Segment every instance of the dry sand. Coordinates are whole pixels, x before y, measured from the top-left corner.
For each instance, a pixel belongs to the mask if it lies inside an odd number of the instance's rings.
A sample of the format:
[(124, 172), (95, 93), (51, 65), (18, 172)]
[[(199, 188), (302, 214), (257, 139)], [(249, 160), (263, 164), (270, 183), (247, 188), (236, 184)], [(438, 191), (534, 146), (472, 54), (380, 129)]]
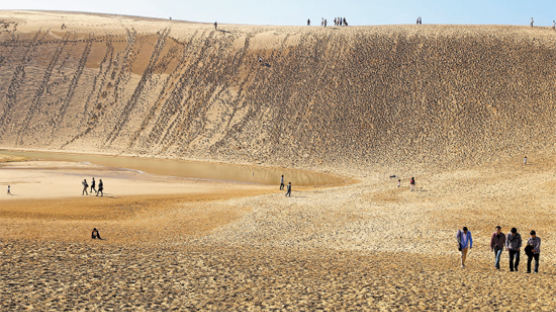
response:
[[(200, 177), (215, 178), (223, 165), (228, 173), (259, 170), (254, 181), (247, 176), (231, 181), (189, 179), (172, 175), (165, 160), (146, 159), (150, 166), (121, 157), (115, 166), (96, 154), (36, 160), (37, 153), (0, 152), (0, 185), (13, 184), (13, 197), (0, 191), (0, 310), (235, 311), (556, 311), (556, 146), (554, 92), (556, 35), (548, 29), (500, 26), (397, 26), (340, 28), (272, 27), (225, 25), (216, 33), (210, 25), (116, 16), (3, 11), (0, 55), (4, 56), (0, 80), (3, 96), (0, 102), (0, 145), (4, 147), (210, 160)], [(525, 274), (526, 256), (522, 253), (519, 273), (509, 273), (507, 252), (503, 253), (501, 271), (495, 271), (489, 240), (495, 226), (517, 227), (525, 240), (534, 228), (542, 240), (540, 274)], [(344, 183), (308, 183), (288, 198), (264, 181), (274, 181), (279, 170), (271, 165), (331, 172)], [(454, 233), (465, 224), (472, 231), (475, 243), (465, 269), (460, 268)], [(80, 181), (95, 175), (106, 181), (106, 198), (81, 197)], [(270, 69), (261, 68), (255, 60), (259, 54), (272, 62)], [(98, 227), (105, 241), (90, 240), (91, 227)], [(287, 177), (313, 177), (312, 173), (290, 169)], [(408, 179), (417, 178), (417, 192), (409, 192)], [(402, 177), (402, 188), (396, 186), (392, 174)], [(525, 151), (530, 161), (526, 167), (520, 163)]]

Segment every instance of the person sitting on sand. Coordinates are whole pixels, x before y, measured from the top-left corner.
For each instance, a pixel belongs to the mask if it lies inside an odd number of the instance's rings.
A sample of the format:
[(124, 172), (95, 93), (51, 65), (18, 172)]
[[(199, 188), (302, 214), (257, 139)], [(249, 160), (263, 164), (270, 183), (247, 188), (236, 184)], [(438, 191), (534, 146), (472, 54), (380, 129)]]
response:
[(287, 191), (285, 195), (287, 197), (291, 197), (291, 193), (292, 189), (291, 182), (289, 182), (287, 187)]
[(103, 196), (103, 183), (102, 179), (99, 179), (99, 185), (98, 190), (96, 196), (100, 195), (99, 194), (100, 192), (102, 198)]
[(96, 185), (95, 187), (96, 183), (94, 177), (92, 177), (92, 179), (90, 191), (91, 196), (94, 190), (96, 194), (97, 191), (96, 190)]
[(494, 253), (495, 257), (495, 268), (499, 270), (500, 268), (500, 258), (505, 245), (506, 238), (505, 234), (501, 232), (501, 228), (500, 226), (496, 226), (496, 232), (492, 234), (491, 240), (491, 244), (490, 242), (491, 249)]
[(526, 252), (528, 257), (527, 266), (527, 273), (531, 273), (531, 263), (534, 258), (535, 262), (534, 272), (538, 274), (540, 250), (541, 242), (541, 238), (536, 236), (536, 231), (532, 230), (530, 233), (531, 236), (528, 241), (527, 244)]
[(285, 185), (284, 182), (284, 175), (281, 175), (280, 190), (283, 190)]
[(518, 271), (518, 267), (520, 260), (520, 249), (522, 245), (522, 239), (516, 228), (514, 226), (508, 234), (506, 238), (506, 247), (509, 252), (509, 263), (510, 271)]
[(456, 236), (458, 243), (458, 249), (461, 253), (461, 267), (463, 268), (465, 267), (465, 263), (468, 251), (472, 248), (473, 242), (471, 232), (469, 231), (467, 227), (463, 227), (463, 229), (458, 231), (456, 235)]
[(87, 192), (88, 186), (88, 184), (85, 178), (82, 183), (83, 187), (82, 196), (84, 195), (88, 195), (88, 190)]
[(415, 183), (416, 185), (415, 179), (413, 176), (410, 181), (410, 191), (412, 191), (412, 193), (415, 189)]
[(92, 239), (97, 239), (101, 240), (102, 238), (100, 236), (99, 231), (95, 228), (93, 228), (92, 233), (91, 235)]

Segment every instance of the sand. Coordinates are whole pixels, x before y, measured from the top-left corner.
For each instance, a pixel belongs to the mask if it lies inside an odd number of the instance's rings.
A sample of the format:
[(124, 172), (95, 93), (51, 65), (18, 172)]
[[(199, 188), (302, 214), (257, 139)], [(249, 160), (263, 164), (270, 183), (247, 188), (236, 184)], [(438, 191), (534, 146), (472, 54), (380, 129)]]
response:
[[(5, 57), (0, 82), (0, 147), (13, 150), (0, 152), (0, 310), (233, 311), (556, 311), (556, 176), (554, 83), (555, 34), (546, 28), (499, 26), (450, 26), (442, 25), (329, 28), (226, 25), (214, 32), (212, 25), (106, 15), (2, 11), (1, 55)], [(509, 272), (507, 251), (502, 256), (501, 271), (496, 271), (489, 243), (496, 224), (506, 232), (515, 225), (525, 240), (533, 228), (542, 239), (540, 274), (526, 274), (526, 256), (522, 251), (519, 272)], [(461, 268), (454, 234), (464, 225), (470, 228), (475, 241), (465, 269)], [(101, 176), (106, 185), (106, 197), (81, 196), (81, 179)], [(291, 199), (276, 189), (280, 171), (296, 181)], [(256, 61), (258, 54), (271, 61), (271, 68), (261, 68)], [(104, 240), (90, 240), (91, 228), (98, 228)], [(198, 174), (180, 167), (197, 161)], [(416, 176), (417, 190), (411, 193), (408, 182)], [(5, 193), (6, 184), (13, 185), (13, 196)], [(530, 164), (521, 165), (526, 153)]]
[[(530, 165), (522, 166), (519, 161), (495, 163), (487, 168), (435, 172), (417, 176), (417, 192), (410, 192), (405, 178), (401, 189), (386, 175), (376, 175), (354, 185), (299, 191), (290, 199), (263, 186), (219, 182), (215, 192), (213, 182), (184, 181), (158, 176), (144, 177), (133, 171), (99, 171), (110, 181), (112, 198), (69, 197), (37, 201), (16, 199), (0, 200), (3, 284), (2, 309), (15, 310), (39, 306), (50, 309), (183, 310), (378, 310), (396, 311), (415, 310), (523, 310), (553, 311), (555, 307), (556, 263), (554, 237), (555, 159), (530, 157)], [(512, 226), (518, 227), (524, 238), (533, 227), (543, 240), (540, 273), (532, 276), (525, 273), (526, 258), (523, 253), (519, 273), (509, 273), (506, 252), (503, 256), (501, 272), (495, 270), (489, 244), (490, 235), (498, 223), (506, 231)], [(471, 229), (476, 241), (465, 269), (459, 267), (454, 234), (464, 223)], [(91, 164), (57, 163), (57, 169), (48, 169), (53, 181), (64, 181), (66, 173), (100, 170)], [(33, 179), (40, 179), (40, 165), (54, 165), (54, 162), (8, 163), (29, 169), (1, 169), (2, 180), (10, 170), (10, 175), (24, 181), (18, 170), (34, 173)], [(151, 190), (151, 194), (118, 196), (117, 191), (129, 191), (125, 183), (132, 183), (135, 190)], [(192, 184), (198, 192), (164, 195), (164, 191)], [(89, 237), (92, 226), (99, 228), (105, 241), (93, 241)], [(78, 184), (71, 193), (81, 192)], [(72, 173), (71, 180), (80, 181)]]

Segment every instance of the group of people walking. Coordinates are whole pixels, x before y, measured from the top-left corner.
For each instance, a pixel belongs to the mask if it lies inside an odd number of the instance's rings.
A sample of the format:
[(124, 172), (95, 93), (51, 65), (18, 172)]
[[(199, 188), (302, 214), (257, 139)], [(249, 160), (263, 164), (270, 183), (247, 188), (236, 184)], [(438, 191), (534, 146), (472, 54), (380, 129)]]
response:
[[(288, 182), (288, 183), (285, 196), (287, 197), (291, 197), (291, 193), (292, 189), (291, 182)], [(280, 190), (284, 190), (285, 185), (284, 182), (284, 175), (281, 175)]]
[[(515, 226), (506, 236), (502, 231), (501, 226), (496, 226), (496, 229), (491, 238), (490, 246), (495, 258), (495, 268), (499, 270), (500, 268), (500, 259), (505, 248), (509, 253), (509, 265), (510, 271), (518, 271), (518, 267), (520, 262), (520, 252), (522, 245), (522, 239)], [(531, 265), (533, 260), (535, 260), (534, 272), (538, 273), (540, 254), (541, 239), (536, 235), (536, 230), (531, 230), (529, 239), (524, 250), (528, 258), (527, 265), (527, 273), (531, 273)], [(456, 238), (458, 242), (458, 249), (461, 254), (461, 265), (464, 269), (468, 252), (473, 246), (473, 241), (471, 233), (466, 226), (462, 229), (457, 231)]]
[(93, 190), (96, 194), (96, 196), (100, 196), (103, 197), (103, 191), (104, 187), (102, 179), (99, 179), (98, 190), (96, 188), (96, 182), (94, 176), (91, 181), (90, 190), (90, 194), (89, 193), (88, 191), (89, 185), (86, 179), (85, 178), (82, 182), (83, 189), (82, 194), (82, 196), (87, 195), (91, 195), (93, 194)]
[[(335, 17), (333, 20), (335, 26), (348, 26), (348, 23), (346, 18), (344, 17)], [(321, 18), (321, 26), (326, 27), (327, 27), (328, 21), (327, 19), (323, 18)], [(307, 21), (307, 26), (309, 26), (311, 25), (311, 21), (309, 18)]]
[(348, 25), (347, 21), (345, 17), (335, 17), (334, 20), (334, 25), (337, 26), (348, 26)]

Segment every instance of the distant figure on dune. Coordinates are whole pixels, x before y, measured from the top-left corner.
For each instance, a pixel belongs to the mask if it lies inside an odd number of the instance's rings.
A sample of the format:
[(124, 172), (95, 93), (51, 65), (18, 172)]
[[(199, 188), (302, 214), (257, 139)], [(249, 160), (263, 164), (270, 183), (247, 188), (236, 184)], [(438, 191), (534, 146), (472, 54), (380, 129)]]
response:
[(343, 21), (343, 26), (348, 26), (348, 24), (346, 19), (344, 16)]
[(284, 175), (281, 175), (280, 190), (283, 190), (285, 185), (284, 182)]
[(307, 26), (310, 26), (311, 25), (311, 21), (309, 18), (307, 21)]
[(523, 165), (527, 165), (527, 160), (528, 160), (526, 155), (525, 157), (524, 155), (523, 161)]
[(8, 185), (7, 188), (7, 194), (10, 195), (11, 195), (10, 185)]
[(534, 21), (533, 17), (531, 17), (530, 22), (530, 27), (534, 27)]
[(416, 21), (417, 26), (418, 25), (421, 25), (422, 23), (422, 18), (419, 16)]
[(217, 30), (217, 27), (218, 25), (216, 21), (214, 23), (214, 29)]
[(535, 261), (534, 273), (538, 273), (539, 263), (540, 251), (541, 241), (540, 237), (536, 237), (536, 231), (532, 230), (530, 233), (530, 237), (527, 243), (527, 246), (525, 250), (528, 257), (527, 266), (527, 273), (531, 273), (531, 263), (534, 258)]
[(93, 228), (92, 233), (91, 235), (92, 239), (97, 239), (102, 240), (102, 238), (100, 236), (99, 231), (95, 228)]
[(89, 185), (88, 184), (85, 178), (82, 183), (83, 187), (82, 196), (84, 195), (88, 195), (88, 191), (87, 190)]
[(458, 249), (461, 253), (461, 267), (463, 268), (465, 267), (465, 263), (468, 251), (471, 249), (473, 244), (471, 232), (469, 231), (467, 227), (463, 227), (463, 229), (458, 231), (456, 235), (456, 238), (458, 242)]
[(520, 249), (522, 245), (522, 239), (516, 228), (514, 226), (508, 234), (506, 238), (505, 244), (509, 252), (509, 261), (510, 271), (518, 271), (518, 267), (520, 260)]
[(100, 192), (102, 198), (103, 196), (103, 183), (102, 179), (99, 179), (99, 183), (98, 190), (96, 196), (100, 195), (99, 194)]
[(92, 177), (91, 187), (90, 189), (90, 193), (92, 196), (93, 192), (94, 190), (96, 194), (97, 191), (96, 190), (96, 183), (94, 177)]
[(292, 189), (291, 182), (289, 182), (287, 187), (287, 191), (285, 195), (287, 197), (291, 197), (291, 193)]
[(415, 189), (416, 181), (415, 183), (415, 179), (413, 176), (410, 181), (410, 191), (412, 191), (412, 193)]
[(400, 188), (401, 186), (401, 179), (398, 179), (398, 182), (397, 187)]
[(506, 237), (504, 233), (501, 232), (501, 228), (500, 226), (496, 226), (496, 230), (493, 234), (491, 238), (491, 244), (490, 242), (491, 249), (494, 253), (495, 257), (495, 268), (499, 270), (500, 268), (500, 258), (503, 250), (505, 246)]
[(556, 31), (556, 20), (553, 20), (553, 22), (552, 29)]

